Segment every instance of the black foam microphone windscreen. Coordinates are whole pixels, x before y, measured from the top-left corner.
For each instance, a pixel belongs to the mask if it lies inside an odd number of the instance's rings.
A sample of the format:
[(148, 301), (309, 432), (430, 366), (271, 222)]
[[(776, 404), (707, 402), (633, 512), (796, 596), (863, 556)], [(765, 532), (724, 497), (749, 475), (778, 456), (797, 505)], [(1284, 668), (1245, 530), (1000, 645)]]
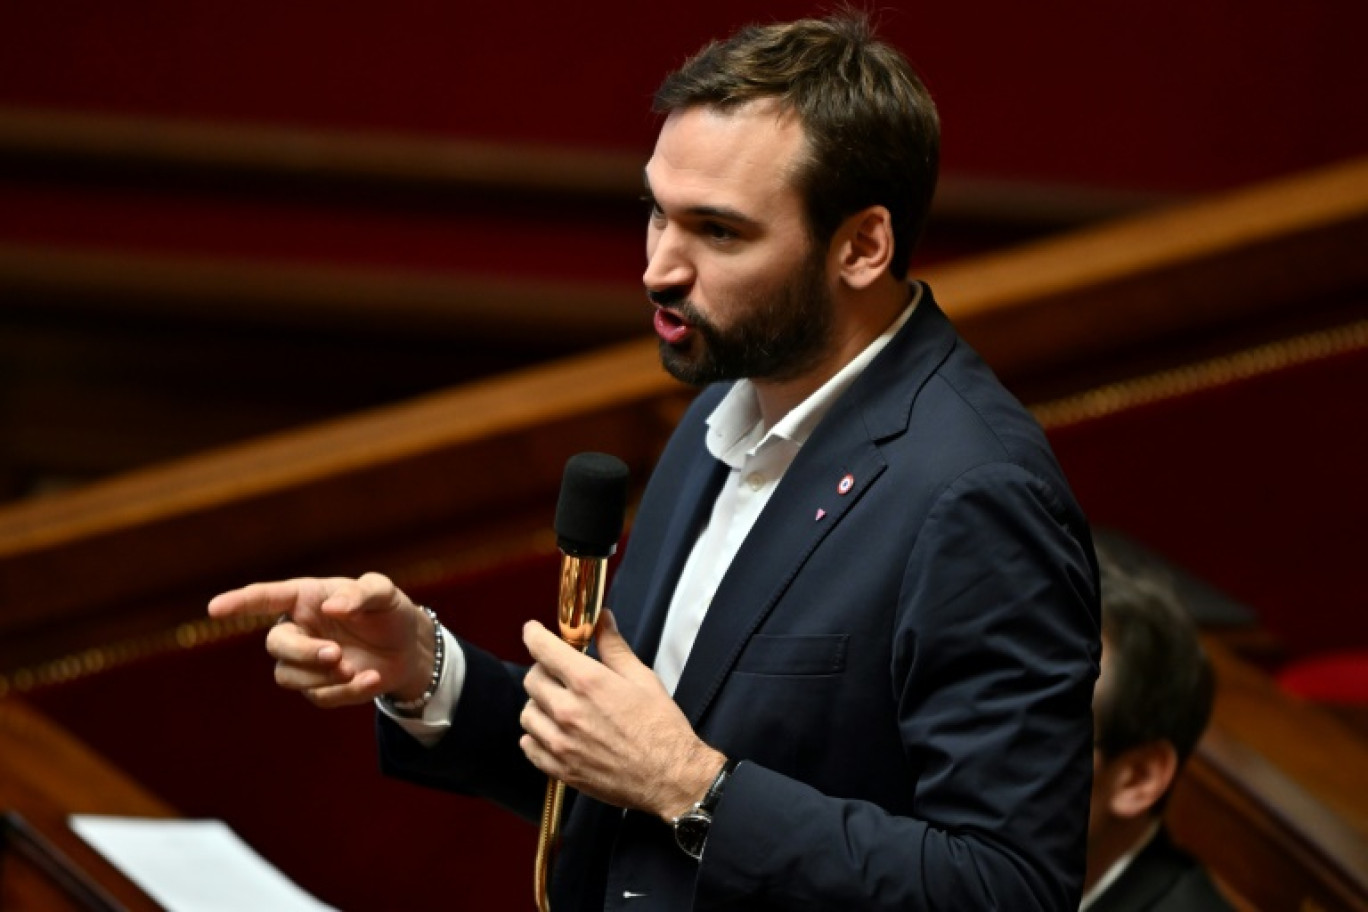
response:
[(612, 554), (622, 533), (627, 502), (629, 470), (624, 462), (610, 454), (587, 452), (573, 455), (566, 464), (554, 522), (558, 547), (566, 554), (577, 557), (607, 557)]

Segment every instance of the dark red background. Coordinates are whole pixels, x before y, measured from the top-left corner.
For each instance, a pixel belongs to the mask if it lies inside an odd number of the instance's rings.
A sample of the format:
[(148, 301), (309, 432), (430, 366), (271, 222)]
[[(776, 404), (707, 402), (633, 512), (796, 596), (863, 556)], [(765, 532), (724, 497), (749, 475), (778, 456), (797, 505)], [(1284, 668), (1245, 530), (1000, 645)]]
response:
[[(741, 24), (818, 13), (825, 4), (787, 0), (703, 0), (685, 5), (524, 3), (484, 4), (398, 0), (382, 5), (303, 0), (285, 3), (62, 0), (39, 4), (0, 2), (0, 104), (238, 124), (293, 126), (605, 149), (648, 155), (656, 127), (648, 101), (661, 76), (704, 42)], [(884, 35), (914, 59), (938, 99), (944, 123), (946, 174), (1178, 193), (1227, 188), (1368, 152), (1368, 117), (1362, 116), (1362, 87), (1368, 84), (1368, 58), (1358, 46), (1368, 29), (1368, 4), (1334, 0), (1287, 5), (1265, 0), (1159, 0), (1139, 6), (1070, 1), (1050, 4), (914, 2), (878, 12)], [(0, 241), (421, 269), (636, 281), (643, 256), (638, 224), (617, 214), (584, 231), (564, 228), (588, 213), (507, 209), (462, 215), (322, 209), (281, 198), (198, 197), (177, 193), (67, 187), (0, 179)]]
[[(687, 4), (450, 3), (433, 0), (393, 0), (382, 5), (306, 0), (288, 3), (61, 0), (38, 4), (9, 0), (0, 7), (0, 102), (167, 116), (427, 133), (449, 136), (646, 150), (655, 130), (647, 102), (661, 75), (706, 41), (745, 23), (811, 14), (830, 4), (784, 0), (700, 0)], [(1368, 6), (1343, 0), (1276, 3), (1271, 0), (1158, 0), (1138, 6), (1072, 0), (1042, 5), (993, 0), (976, 3), (909, 3), (880, 9), (884, 34), (915, 60), (944, 112), (949, 172), (1181, 190), (1232, 186), (1368, 150), (1368, 124), (1360, 104), (1368, 66), (1360, 44), (1368, 29)]]

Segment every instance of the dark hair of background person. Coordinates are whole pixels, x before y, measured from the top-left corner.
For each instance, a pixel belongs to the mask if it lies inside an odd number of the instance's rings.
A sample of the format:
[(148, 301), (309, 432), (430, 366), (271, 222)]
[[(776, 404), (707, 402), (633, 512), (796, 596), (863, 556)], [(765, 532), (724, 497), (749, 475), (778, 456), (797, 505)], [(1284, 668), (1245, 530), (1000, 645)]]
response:
[(1107, 759), (1133, 747), (1164, 739), (1174, 747), (1180, 764), (1190, 756), (1209, 720), (1214, 693), (1214, 676), (1199, 639), (1195, 623), (1179, 602), (1173, 588), (1161, 576), (1125, 572), (1106, 552), (1099, 548), (1104, 648), (1109, 654), (1110, 673), (1096, 705), (1097, 747)]

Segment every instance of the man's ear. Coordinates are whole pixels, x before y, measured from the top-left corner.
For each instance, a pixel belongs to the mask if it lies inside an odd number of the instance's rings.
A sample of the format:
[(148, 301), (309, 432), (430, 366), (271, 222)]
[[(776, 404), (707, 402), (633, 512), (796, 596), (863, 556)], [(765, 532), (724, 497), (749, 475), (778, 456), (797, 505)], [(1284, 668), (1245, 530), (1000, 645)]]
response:
[(1167, 792), (1178, 771), (1178, 761), (1176, 751), (1168, 741), (1160, 740), (1128, 749), (1108, 762), (1115, 769), (1108, 796), (1109, 808), (1113, 815), (1123, 818), (1134, 818), (1149, 813)]
[(894, 252), (894, 235), (889, 211), (880, 204), (862, 210), (848, 217), (840, 226), (833, 239), (833, 250), (838, 277), (849, 287), (859, 290), (866, 288), (887, 271)]

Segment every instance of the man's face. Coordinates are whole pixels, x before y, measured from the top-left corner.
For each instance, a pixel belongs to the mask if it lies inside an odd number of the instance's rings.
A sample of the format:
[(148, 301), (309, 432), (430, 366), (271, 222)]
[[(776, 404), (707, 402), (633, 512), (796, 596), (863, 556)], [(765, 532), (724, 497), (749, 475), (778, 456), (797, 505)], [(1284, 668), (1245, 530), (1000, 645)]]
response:
[(811, 249), (803, 203), (790, 178), (804, 149), (803, 131), (796, 117), (782, 112), (771, 102), (761, 100), (727, 112), (697, 106), (672, 114), (666, 121), (646, 170), (647, 192), (653, 206), (647, 239), (648, 267), (642, 279), (657, 309), (655, 324), (665, 368), (679, 380), (698, 385), (743, 377), (777, 381), (794, 379), (813, 369), (830, 350), (834, 312), (825, 252)]

